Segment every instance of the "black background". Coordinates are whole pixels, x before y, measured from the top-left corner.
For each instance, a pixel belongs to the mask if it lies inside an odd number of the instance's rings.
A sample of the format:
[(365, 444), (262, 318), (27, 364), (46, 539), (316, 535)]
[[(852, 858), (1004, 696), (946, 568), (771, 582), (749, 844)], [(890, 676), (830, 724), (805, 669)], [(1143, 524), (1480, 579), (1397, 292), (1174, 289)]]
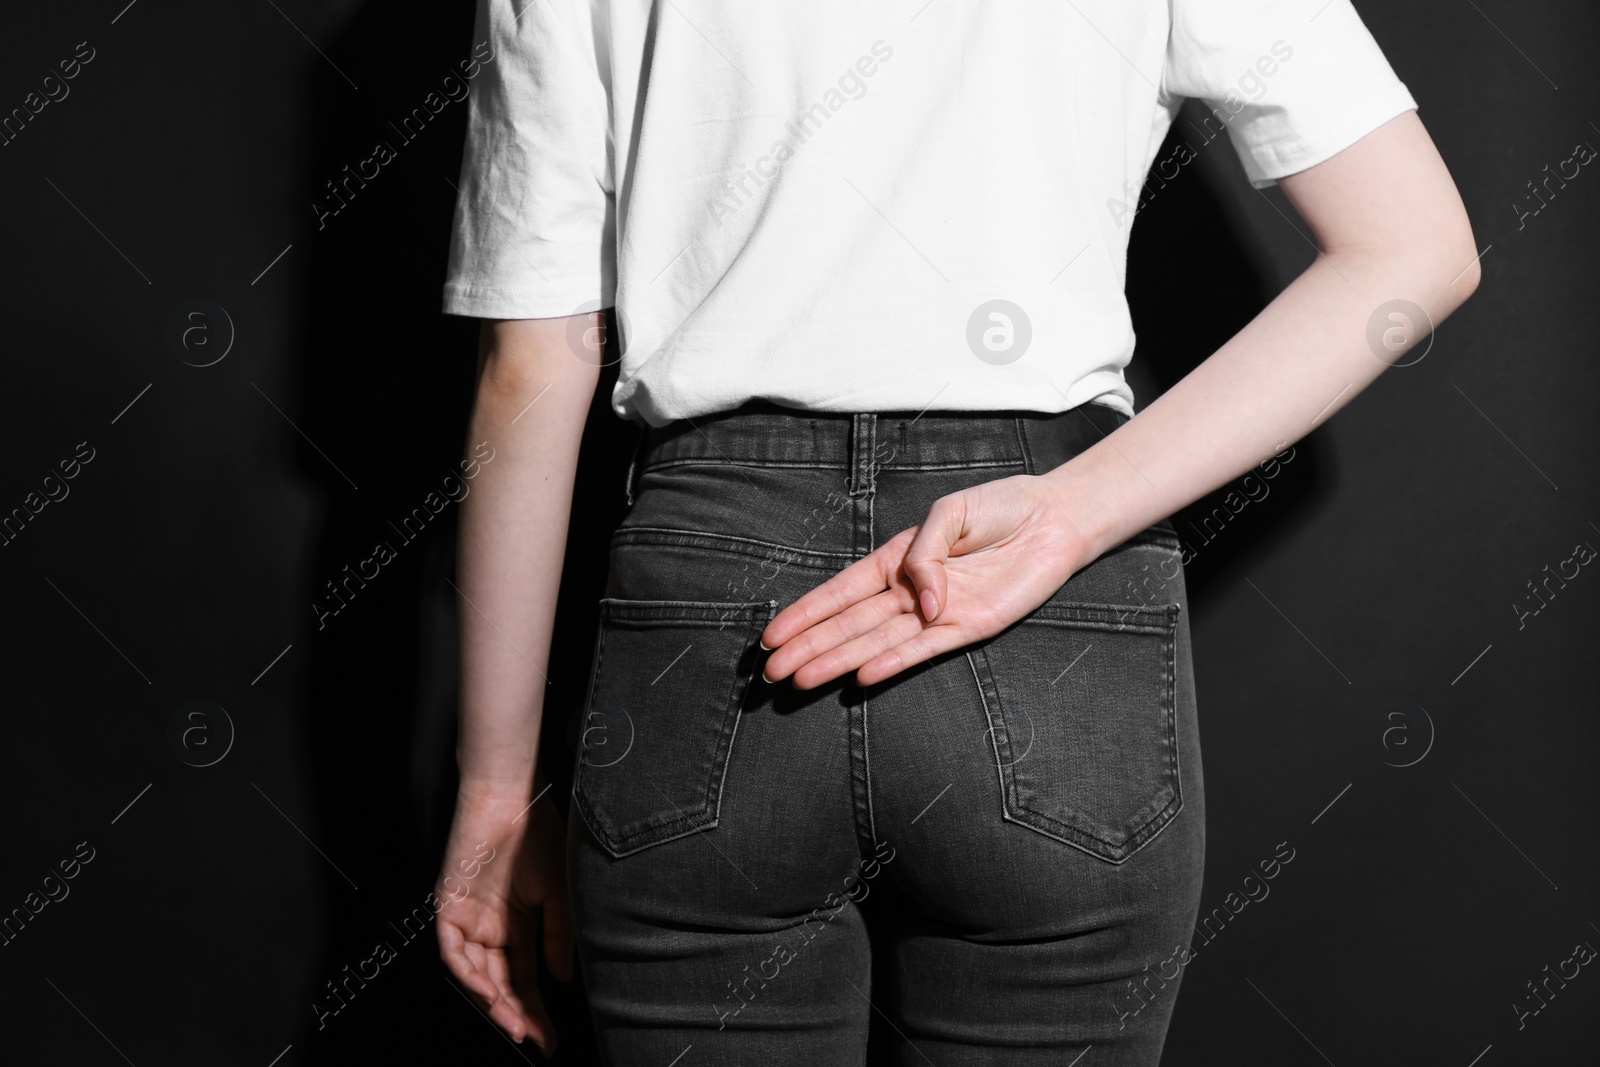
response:
[[(321, 230), (310, 205), (472, 50), (470, 3), (101, 1), (7, 11), (0, 109), (8, 113), (84, 40), (94, 59), (0, 154), (6, 270), (0, 508), (9, 513), (86, 441), (94, 457), (0, 552), (5, 628), (2, 912), (9, 913), (84, 841), (95, 858), (0, 951), (7, 1062), (218, 1064), (345, 1063), (351, 1055), (496, 1064), (540, 1057), (501, 1038), (446, 977), (430, 934), (416, 939), (320, 1031), (310, 1005), (321, 984), (369, 955), (431, 888), (453, 797), (454, 623), (452, 505), (320, 629), (310, 603), (456, 468), (472, 393), (476, 323), (437, 313), (467, 104), (452, 103)], [(1206, 911), (1285, 840), (1296, 858), (1186, 971), (1164, 1063), (1592, 1063), (1600, 981), (1588, 968), (1520, 1030), (1512, 1004), (1582, 941), (1600, 946), (1594, 645), (1600, 581), (1585, 569), (1519, 629), (1514, 603), (1600, 528), (1593, 480), (1598, 176), (1586, 167), (1532, 217), (1527, 184), (1600, 137), (1592, 4), (1410, 3), (1360, 5), (1459, 183), (1484, 254), (1482, 286), (1415, 365), (1395, 369), (1299, 445), (1274, 480), (1210, 542), (1190, 534), (1222, 494), (1177, 516), (1187, 541), (1209, 808)], [(1221, 140), (1148, 201), (1133, 233), (1129, 285), (1140, 345), (1130, 376), (1143, 402), (1211, 352), (1311, 261), (1315, 251), (1279, 190), (1253, 191)], [(566, 718), (582, 695), (608, 533), (618, 518), (633, 429), (607, 412), (608, 378), (589, 426), (545, 718), (552, 773), (567, 770)], [(166, 737), (175, 708), (197, 698), (224, 707), (237, 733), (225, 759), (202, 769), (179, 761)], [(173, 315), (192, 299), (223, 306), (236, 334), (226, 358), (205, 368), (186, 365), (166, 339)], [(569, 1063), (593, 1062), (578, 992), (549, 986)], [(1372, 743), (1373, 716), (1412, 709), (1388, 750)]]

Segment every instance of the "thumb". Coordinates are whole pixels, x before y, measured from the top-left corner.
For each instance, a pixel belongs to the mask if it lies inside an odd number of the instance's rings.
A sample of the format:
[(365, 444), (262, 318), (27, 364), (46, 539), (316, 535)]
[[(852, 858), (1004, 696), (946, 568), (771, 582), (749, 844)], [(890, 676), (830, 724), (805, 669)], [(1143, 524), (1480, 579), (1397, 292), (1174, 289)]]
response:
[(903, 569), (917, 591), (917, 602), (926, 621), (933, 622), (946, 605), (948, 588), (945, 564), (955, 543), (961, 538), (965, 520), (965, 508), (958, 497), (946, 497), (935, 502), (911, 543), (902, 564)]

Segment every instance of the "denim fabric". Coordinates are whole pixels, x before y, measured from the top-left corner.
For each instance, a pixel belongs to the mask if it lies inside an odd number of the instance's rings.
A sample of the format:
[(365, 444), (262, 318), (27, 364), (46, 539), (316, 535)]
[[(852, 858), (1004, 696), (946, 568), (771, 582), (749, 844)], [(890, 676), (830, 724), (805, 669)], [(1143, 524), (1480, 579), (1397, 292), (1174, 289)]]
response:
[(776, 611), (902, 529), (920, 522), (938, 497), (993, 479), (1046, 472), (1110, 433), (1127, 417), (1092, 403), (1059, 415), (1017, 412), (817, 414), (758, 405), (649, 431), (630, 475), (631, 507), (614, 537), (575, 770), (568, 863), (583, 974), (603, 1056), (614, 1065), (864, 1064), (871, 1024), (874, 1060), (904, 1064), (1156, 1065), (1182, 975), (1174, 951), (1187, 943), (1199, 907), (1204, 847), (1203, 786), (1180, 548), (1169, 522), (1145, 530), (1078, 572), (1032, 615), (994, 637), (945, 655), (864, 690), (845, 678), (810, 692), (763, 681), (758, 636)]

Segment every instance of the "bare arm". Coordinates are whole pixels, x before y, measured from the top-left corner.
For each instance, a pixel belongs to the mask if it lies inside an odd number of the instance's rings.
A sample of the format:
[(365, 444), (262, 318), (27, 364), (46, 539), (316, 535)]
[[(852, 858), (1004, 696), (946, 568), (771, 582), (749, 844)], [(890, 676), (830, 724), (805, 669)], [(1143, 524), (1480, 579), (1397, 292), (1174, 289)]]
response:
[(1410, 344), (1451, 314), (1477, 287), (1479, 257), (1460, 196), (1417, 114), (1408, 110), (1328, 160), (1278, 181), (1320, 245), (1318, 258), (1243, 329), (1191, 373), (1108, 437), (1047, 474), (1000, 479), (939, 499), (919, 526), (910, 528), (787, 607), (763, 632), (769, 680), (793, 675), (796, 687), (811, 688), (853, 670), (860, 685), (872, 685), (914, 664), (999, 632), (1039, 606), (1076, 571), (1127, 538), (1185, 506), (1298, 440), (1362, 390), (1405, 349), (1385, 351), (1383, 361), (1368, 344), (1368, 322), (1380, 307), (1400, 298), (1421, 307), (1426, 314)]
[(485, 441), (492, 448), (461, 504), (457, 565), (461, 676), (457, 757), (460, 773), (456, 810), (435, 894), (441, 956), (481, 1009), (517, 1042), (531, 1036), (547, 1056), (554, 1053), (557, 1037), (535, 987), (535, 936), (542, 930), (544, 957), (556, 978), (570, 979), (572, 947), (561, 818), (549, 799), (538, 802), (537, 762), (549, 654), (581, 437), (599, 374), (600, 350), (580, 358), (567, 339), (591, 323), (584, 317), (484, 322), (479, 353), (479, 382), (468, 434), (469, 454)]
[(486, 439), (496, 450), (460, 507), (458, 555), (461, 685), (460, 731), (457, 754), (463, 796), (484, 793), (497, 797), (530, 789), (536, 763), (551, 636), (572, 501), (579, 443), (599, 375), (598, 364), (577, 357), (568, 344), (568, 318), (484, 321), (480, 351), (479, 383), (468, 435), (469, 447)]
[[(1107, 439), (1046, 476), (1073, 493), (1094, 556), (1197, 499), (1300, 439), (1370, 384), (1388, 365), (1368, 345), (1368, 322), (1376, 310), (1398, 298), (1420, 306), (1436, 326), (1473, 294), (1479, 279), (1478, 253), (1460, 195), (1416, 112), (1407, 111), (1327, 161), (1279, 180), (1280, 187), (1310, 228), (1322, 252), (1302, 274), (1214, 354)], [(1411, 340), (1421, 340), (1430, 324), (1421, 322)], [(1384, 352), (1392, 363), (1400, 354)]]

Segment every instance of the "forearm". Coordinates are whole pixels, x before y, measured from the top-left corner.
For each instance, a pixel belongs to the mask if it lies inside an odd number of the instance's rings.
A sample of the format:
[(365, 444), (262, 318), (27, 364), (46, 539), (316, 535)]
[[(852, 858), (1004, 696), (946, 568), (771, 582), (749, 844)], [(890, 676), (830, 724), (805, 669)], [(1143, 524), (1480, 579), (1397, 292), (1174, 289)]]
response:
[(1325, 251), (1241, 331), (1178, 383), (1117, 430), (1045, 477), (1059, 490), (1064, 510), (1092, 558), (1231, 480), (1297, 441), (1356, 396), (1400, 356), (1369, 341), (1369, 324), (1378, 310), (1396, 300), (1410, 301), (1426, 313), (1408, 340), (1414, 345), (1465, 301), (1477, 285), (1478, 269), (1471, 231), (1454, 185), (1413, 112), (1377, 130), (1344, 154), (1281, 182)]
[(1435, 325), (1453, 311), (1465, 294), (1451, 289), (1449, 277), (1418, 275), (1404, 265), (1376, 257), (1321, 257), (1225, 345), (1121, 428), (1045, 477), (1059, 483), (1072, 501), (1077, 524), (1096, 556), (1240, 475), (1309, 433), (1363, 390), (1388, 366), (1367, 345), (1367, 324), (1373, 310), (1399, 296), (1421, 306)]
[(569, 351), (565, 318), (486, 324), (478, 390), (469, 426), (468, 445), (485, 440), (494, 448), (493, 460), (483, 465), (460, 511), (457, 570), (460, 665), (460, 720), (457, 751), (462, 791), (503, 797), (531, 790), (535, 773), (551, 640), (582, 431), (598, 377), (598, 368)]

